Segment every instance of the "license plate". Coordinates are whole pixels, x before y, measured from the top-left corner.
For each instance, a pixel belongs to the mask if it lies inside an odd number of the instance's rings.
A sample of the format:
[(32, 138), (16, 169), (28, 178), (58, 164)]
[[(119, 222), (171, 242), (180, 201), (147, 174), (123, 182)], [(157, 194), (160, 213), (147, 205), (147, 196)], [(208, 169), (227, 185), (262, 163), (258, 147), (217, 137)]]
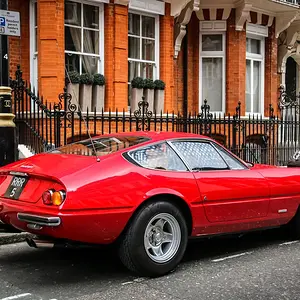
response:
[(7, 198), (13, 199), (17, 200), (21, 194), (28, 181), (28, 177), (26, 177), (14, 176), (4, 196)]

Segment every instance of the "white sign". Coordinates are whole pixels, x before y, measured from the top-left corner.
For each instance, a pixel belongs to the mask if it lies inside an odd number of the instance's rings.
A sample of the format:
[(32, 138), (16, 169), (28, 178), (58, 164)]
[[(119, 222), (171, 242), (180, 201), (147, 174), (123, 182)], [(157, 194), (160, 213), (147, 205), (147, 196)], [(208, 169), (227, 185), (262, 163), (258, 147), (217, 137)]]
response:
[(20, 36), (20, 13), (18, 12), (2, 10), (0, 10), (0, 34), (4, 35), (15, 36)]

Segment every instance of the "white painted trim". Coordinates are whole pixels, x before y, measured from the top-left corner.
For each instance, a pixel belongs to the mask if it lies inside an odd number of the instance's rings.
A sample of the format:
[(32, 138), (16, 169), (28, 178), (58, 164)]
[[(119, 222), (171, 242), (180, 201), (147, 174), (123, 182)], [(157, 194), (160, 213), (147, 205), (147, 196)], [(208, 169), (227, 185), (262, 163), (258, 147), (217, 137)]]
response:
[(256, 24), (248, 23), (246, 25), (246, 33), (249, 34), (255, 35), (257, 36), (268, 37), (268, 28), (269, 27)]
[(214, 31), (220, 32), (221, 31), (227, 31), (227, 21), (223, 21), (219, 20), (217, 21), (200, 21), (200, 32), (203, 31), (209, 32)]
[[(99, 15), (100, 13), (99, 20), (100, 31), (99, 36), (99, 44), (100, 50), (99, 48), (100, 60), (100, 73), (104, 75), (105, 69), (105, 35), (104, 28), (105, 24), (104, 15), (104, 6), (102, 3), (99, 8)], [(108, 2), (106, 3), (109, 3), (109, 0), (107, 0)]]
[(85, 4), (94, 5), (98, 6), (99, 4), (108, 3), (109, 3), (109, 0), (71, 0), (69, 1), (81, 3)]
[(137, 10), (141, 12), (145, 12), (150, 13), (161, 15), (165, 15), (165, 4), (163, 1), (147, 0), (130, 0), (129, 5), (129, 9), (132, 9)]
[[(211, 113), (222, 115), (225, 113), (226, 103), (226, 32), (224, 31), (219, 31), (219, 32), (211, 30), (212, 31), (201, 31), (201, 24), (200, 26), (199, 49), (199, 112), (201, 112), (201, 107), (204, 103), (204, 99), (202, 99), (202, 58), (210, 58), (208, 57), (217, 58), (222, 58), (222, 62), (223, 67), (222, 74), (223, 78), (222, 87), (222, 111), (211, 111)], [(223, 51), (209, 51), (211, 52), (202, 51), (202, 35), (208, 35), (206, 34), (213, 35), (222, 35)], [(209, 99), (207, 99), (208, 103), (209, 106)]]
[[(251, 62), (252, 68), (251, 77), (251, 82), (253, 82), (253, 61), (257, 61), (261, 62), (261, 75), (260, 90), (261, 88), (260, 97), (260, 112), (258, 113), (253, 113), (253, 99), (251, 99), (251, 112), (246, 112), (246, 116), (260, 116), (264, 117), (264, 99), (265, 79), (265, 37), (257, 35), (249, 34), (247, 34), (246, 37), (252, 39), (256, 39), (261, 41), (261, 54), (254, 54), (248, 53), (246, 48), (246, 60), (250, 60)], [(246, 72), (246, 76), (245, 77), (247, 81), (247, 70)], [(246, 93), (246, 88), (245, 90), (245, 95)]]

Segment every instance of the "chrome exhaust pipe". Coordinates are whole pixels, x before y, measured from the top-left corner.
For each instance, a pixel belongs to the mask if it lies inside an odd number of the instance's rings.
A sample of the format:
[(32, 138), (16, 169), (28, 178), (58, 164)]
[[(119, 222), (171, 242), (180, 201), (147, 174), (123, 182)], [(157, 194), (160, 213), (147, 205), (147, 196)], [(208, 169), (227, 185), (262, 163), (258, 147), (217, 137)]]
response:
[(51, 241), (47, 240), (33, 239), (27, 238), (26, 241), (29, 246), (35, 248), (54, 248), (55, 243)]

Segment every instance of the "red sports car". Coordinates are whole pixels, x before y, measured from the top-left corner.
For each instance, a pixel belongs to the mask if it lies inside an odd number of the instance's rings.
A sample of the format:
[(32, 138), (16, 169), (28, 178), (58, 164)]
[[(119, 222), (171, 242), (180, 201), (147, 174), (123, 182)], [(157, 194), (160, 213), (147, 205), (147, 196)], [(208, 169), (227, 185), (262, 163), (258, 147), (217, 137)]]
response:
[(29, 245), (36, 247), (53, 245), (61, 243), (116, 244), (122, 261), (126, 267), (144, 276), (158, 276), (168, 273), (179, 264), (184, 254), (189, 237), (199, 237), (247, 231), (291, 224), (295, 234), (300, 235), (300, 217), (299, 213), (300, 193), (300, 169), (248, 164), (239, 159), (215, 141), (203, 136), (181, 133), (166, 133), (138, 132), (106, 135), (78, 142), (0, 168), (0, 220), (20, 230), (30, 232), (42, 238), (29, 240)]

